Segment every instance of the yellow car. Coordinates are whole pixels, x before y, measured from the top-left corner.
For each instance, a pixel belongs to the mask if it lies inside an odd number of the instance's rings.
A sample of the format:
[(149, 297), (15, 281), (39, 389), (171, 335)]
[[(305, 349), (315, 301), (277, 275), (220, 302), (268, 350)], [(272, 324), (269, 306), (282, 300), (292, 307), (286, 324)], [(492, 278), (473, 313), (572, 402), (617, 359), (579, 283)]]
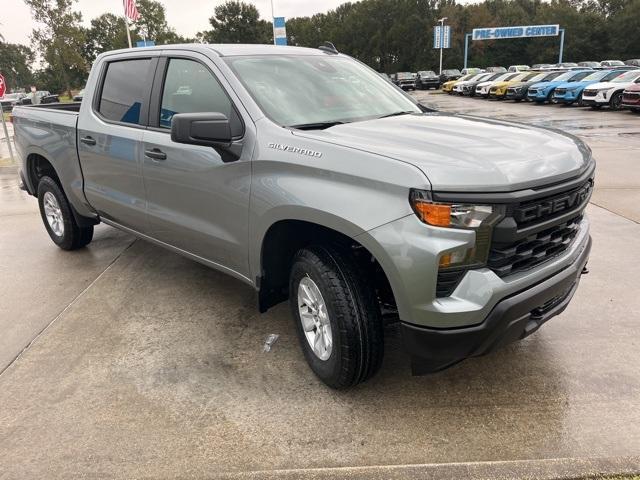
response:
[(508, 87), (516, 83), (525, 82), (529, 79), (541, 73), (537, 71), (527, 71), (523, 72), (517, 73), (505, 80), (492, 84), (489, 93), (489, 98), (504, 99), (506, 95)]
[(467, 80), (471, 78), (476, 75), (475, 72), (474, 74), (470, 74), (463, 76), (458, 79), (454, 80), (451, 80), (442, 84), (442, 91), (446, 93), (451, 94), (454, 86), (459, 82)]

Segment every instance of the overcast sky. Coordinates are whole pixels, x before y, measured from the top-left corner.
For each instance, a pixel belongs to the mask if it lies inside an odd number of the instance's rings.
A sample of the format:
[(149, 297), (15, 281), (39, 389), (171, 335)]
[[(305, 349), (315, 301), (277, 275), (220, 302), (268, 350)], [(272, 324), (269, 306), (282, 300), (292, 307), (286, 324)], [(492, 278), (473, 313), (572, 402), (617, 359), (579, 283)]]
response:
[[(215, 6), (224, 2), (224, 0), (160, 0), (165, 6), (169, 25), (175, 28), (177, 33), (187, 36), (194, 36), (196, 32), (209, 28), (208, 18), (212, 16)], [(29, 37), (34, 26), (29, 9), (22, 0), (0, 0), (0, 31), (7, 42), (14, 43), (30, 44)], [(284, 16), (288, 18), (298, 16), (305, 16), (327, 11), (345, 2), (345, 0), (273, 0), (275, 16)], [(110, 12), (119, 15), (123, 13), (122, 0), (76, 0), (74, 9), (82, 13), (84, 24), (88, 26), (91, 19), (105, 12)], [(244, 0), (257, 6), (263, 19), (269, 19), (271, 15), (270, 8), (270, 0)]]

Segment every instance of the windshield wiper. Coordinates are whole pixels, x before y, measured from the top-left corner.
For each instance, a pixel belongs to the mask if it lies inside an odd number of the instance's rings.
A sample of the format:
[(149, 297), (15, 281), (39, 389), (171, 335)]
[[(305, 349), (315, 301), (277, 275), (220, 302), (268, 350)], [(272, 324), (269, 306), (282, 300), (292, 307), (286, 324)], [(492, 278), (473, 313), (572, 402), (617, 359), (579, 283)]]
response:
[(333, 126), (340, 125), (346, 123), (342, 121), (332, 121), (328, 122), (318, 122), (302, 124), (292, 125), (288, 127), (303, 130), (321, 130), (329, 128)]
[(396, 116), (405, 115), (409, 114), (418, 113), (414, 111), (397, 111), (399, 112), (395, 112), (377, 117), (378, 119), (391, 117)]

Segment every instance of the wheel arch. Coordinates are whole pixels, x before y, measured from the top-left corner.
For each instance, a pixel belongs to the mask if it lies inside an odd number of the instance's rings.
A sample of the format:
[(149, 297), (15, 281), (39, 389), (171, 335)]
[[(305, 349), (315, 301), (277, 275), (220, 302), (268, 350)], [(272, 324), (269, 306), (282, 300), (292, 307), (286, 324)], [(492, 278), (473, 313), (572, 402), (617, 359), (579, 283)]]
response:
[(259, 268), (256, 282), (259, 292), (259, 308), (262, 312), (288, 299), (288, 290), (289, 272), (296, 252), (308, 245), (334, 245), (349, 251), (357, 260), (364, 273), (371, 279), (382, 307), (392, 311), (396, 308), (395, 295), (388, 276), (383, 265), (373, 253), (371, 246), (366, 245), (368, 238), (363, 242), (354, 237), (363, 231), (352, 225), (346, 225), (343, 219), (342, 227), (337, 225), (328, 226), (308, 219), (287, 218), (275, 221), (266, 230), (260, 241), (259, 256)]

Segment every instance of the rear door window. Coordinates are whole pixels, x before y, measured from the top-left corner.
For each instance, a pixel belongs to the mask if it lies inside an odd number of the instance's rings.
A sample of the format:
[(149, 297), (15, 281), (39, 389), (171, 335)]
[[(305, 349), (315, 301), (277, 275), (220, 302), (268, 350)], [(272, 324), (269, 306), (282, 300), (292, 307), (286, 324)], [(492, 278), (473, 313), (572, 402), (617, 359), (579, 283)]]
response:
[(152, 64), (152, 58), (124, 60), (110, 62), (107, 66), (107, 70), (104, 78), (97, 111), (107, 120), (132, 124), (145, 124), (141, 114), (150, 91), (149, 75)]

